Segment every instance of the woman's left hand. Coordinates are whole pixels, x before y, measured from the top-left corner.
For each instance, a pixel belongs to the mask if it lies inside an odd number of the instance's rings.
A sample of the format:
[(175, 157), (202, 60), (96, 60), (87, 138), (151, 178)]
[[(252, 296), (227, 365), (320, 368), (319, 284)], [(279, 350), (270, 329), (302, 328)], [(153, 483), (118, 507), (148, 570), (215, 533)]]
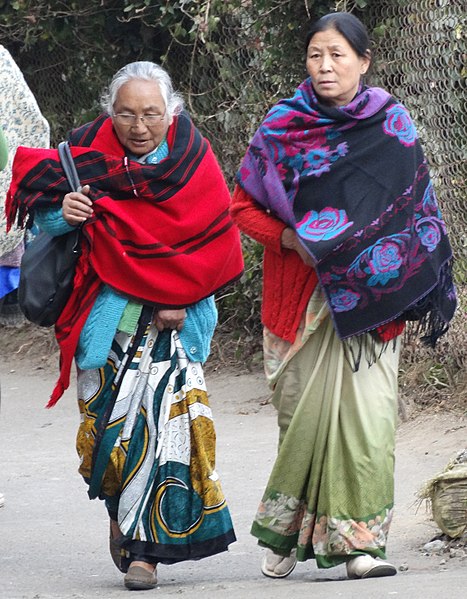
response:
[(186, 309), (166, 309), (160, 310), (155, 313), (154, 322), (158, 331), (162, 331), (165, 329), (174, 329), (180, 331), (183, 327), (184, 321), (186, 317)]

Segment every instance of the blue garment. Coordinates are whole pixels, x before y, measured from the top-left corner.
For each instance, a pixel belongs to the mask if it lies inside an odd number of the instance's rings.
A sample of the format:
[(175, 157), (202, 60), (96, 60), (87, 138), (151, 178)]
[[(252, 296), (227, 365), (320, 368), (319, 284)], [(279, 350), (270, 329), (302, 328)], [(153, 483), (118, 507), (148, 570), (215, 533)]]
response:
[(142, 163), (153, 164), (157, 164), (168, 156), (169, 152), (169, 148), (168, 143), (166, 137), (165, 137), (154, 150), (148, 154), (143, 156), (137, 156), (132, 154), (128, 154), (130, 159)]
[[(92, 369), (104, 366), (110, 351), (111, 345), (128, 300), (106, 285), (103, 285), (81, 332), (75, 357), (77, 365), (82, 369)], [(183, 328), (179, 333), (181, 342), (189, 360), (204, 363), (209, 356), (211, 343), (217, 321), (217, 310), (214, 297), (210, 296), (187, 308), (187, 313)], [(54, 236), (70, 232), (74, 227), (69, 225), (63, 217), (61, 207), (44, 210), (36, 209), (34, 217), (35, 223), (41, 229)], [(153, 152), (146, 156), (144, 161), (150, 163), (158, 162), (167, 156), (169, 150), (167, 142), (164, 140)]]
[(66, 222), (62, 215), (62, 207), (57, 208), (39, 209), (35, 210), (34, 217), (34, 226), (38, 226), (38, 229), (46, 232), (52, 236), (58, 236), (72, 231), (75, 227)]
[(4, 266), (0, 266), (0, 299), (7, 295), (11, 292), (18, 288), (19, 282), (20, 273), (20, 269), (16, 267)]
[[(105, 364), (110, 351), (111, 345), (128, 300), (104, 284), (80, 334), (78, 347), (75, 358), (78, 366), (82, 369), (91, 369), (101, 367)], [(212, 337), (217, 323), (217, 310), (214, 297), (211, 296), (193, 305), (188, 307), (184, 325), (179, 334), (182, 345), (190, 361), (204, 363), (209, 356)]]

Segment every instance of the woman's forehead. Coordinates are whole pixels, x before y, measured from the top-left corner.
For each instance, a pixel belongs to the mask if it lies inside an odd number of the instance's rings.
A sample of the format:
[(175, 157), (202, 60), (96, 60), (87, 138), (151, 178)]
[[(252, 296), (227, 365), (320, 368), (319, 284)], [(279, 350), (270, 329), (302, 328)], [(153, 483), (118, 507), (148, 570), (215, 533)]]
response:
[(116, 95), (116, 103), (122, 104), (127, 104), (132, 103), (159, 106), (166, 106), (159, 85), (156, 81), (152, 81), (139, 79), (132, 79), (121, 86)]
[(314, 34), (309, 43), (309, 47), (317, 47), (321, 46), (332, 47), (345, 47), (349, 46), (349, 43), (343, 34), (332, 28), (321, 31)]

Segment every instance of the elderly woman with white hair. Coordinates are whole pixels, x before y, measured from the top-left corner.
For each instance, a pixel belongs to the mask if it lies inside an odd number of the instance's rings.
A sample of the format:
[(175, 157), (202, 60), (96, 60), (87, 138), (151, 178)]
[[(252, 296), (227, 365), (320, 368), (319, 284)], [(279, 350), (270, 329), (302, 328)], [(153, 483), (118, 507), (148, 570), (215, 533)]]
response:
[(239, 234), (229, 215), (229, 191), (208, 142), (193, 125), (165, 70), (152, 62), (134, 62), (117, 72), (103, 101), (104, 115), (70, 133), (71, 149), (82, 185), (81, 192), (68, 192), (57, 152), (22, 148), (17, 157), (7, 213), (10, 225), (17, 216), (20, 227), (29, 212), (41, 228), (56, 236), (82, 225), (82, 251), (74, 281), (74, 290), (55, 328), (61, 351), (61, 375), (48, 405), (53, 405), (67, 387), (73, 356), (77, 366), (78, 400), (81, 416), (77, 442), (81, 473), (89, 487), (88, 497), (104, 499), (110, 518), (110, 552), (117, 567), (125, 573), (125, 587), (138, 591), (156, 586), (156, 565), (206, 557), (225, 550), (235, 539), (231, 521), (215, 468), (215, 435), (202, 368), (208, 354), (217, 316), (213, 294), (241, 276), (243, 265)]

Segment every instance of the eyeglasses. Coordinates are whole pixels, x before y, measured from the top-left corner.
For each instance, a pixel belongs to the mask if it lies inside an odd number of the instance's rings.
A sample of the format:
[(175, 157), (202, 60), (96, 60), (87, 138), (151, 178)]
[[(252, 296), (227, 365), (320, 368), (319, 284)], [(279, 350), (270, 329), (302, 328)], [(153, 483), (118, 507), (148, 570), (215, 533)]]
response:
[(136, 126), (139, 120), (147, 127), (153, 127), (160, 124), (164, 119), (166, 115), (166, 111), (164, 114), (146, 114), (139, 116), (129, 113), (121, 113), (113, 115), (113, 117), (118, 124), (122, 126), (129, 127)]

